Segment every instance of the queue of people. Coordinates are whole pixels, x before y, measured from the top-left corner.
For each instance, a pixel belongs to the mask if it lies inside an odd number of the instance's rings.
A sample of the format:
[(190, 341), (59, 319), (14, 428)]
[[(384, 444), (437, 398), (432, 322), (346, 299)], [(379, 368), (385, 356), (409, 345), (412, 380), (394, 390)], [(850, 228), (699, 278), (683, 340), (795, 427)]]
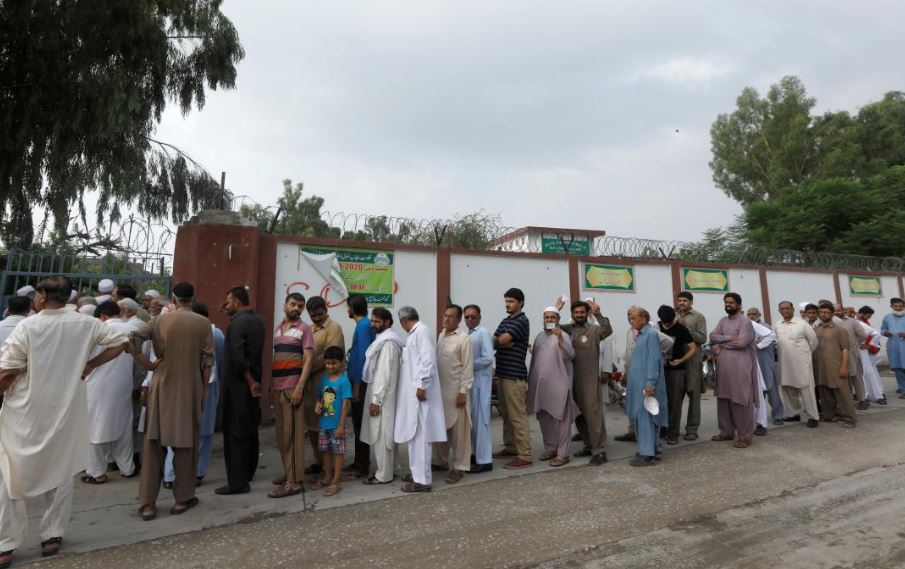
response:
[[(631, 466), (655, 466), (662, 458), (662, 446), (699, 438), (705, 348), (715, 353), (718, 431), (711, 439), (746, 449), (769, 425), (807, 418), (808, 428), (828, 421), (855, 428), (858, 410), (888, 402), (876, 367), (883, 335), (901, 396), (905, 399), (905, 302), (896, 297), (878, 332), (871, 326), (872, 308), (855, 311), (826, 301), (802, 304), (798, 315), (790, 301), (778, 303), (782, 321), (770, 328), (755, 307), (745, 312), (739, 294), (727, 293), (723, 299), (726, 314), (709, 333), (705, 317), (693, 308), (694, 295), (684, 291), (656, 311), (657, 323), (643, 306), (630, 307), (621, 387), (614, 384), (612, 324), (593, 299), (572, 301), (569, 323), (561, 323), (565, 297), (543, 309), (544, 328), (532, 338), (522, 289), (511, 288), (502, 295), (507, 314), (492, 333), (482, 325), (480, 305), (447, 305), (438, 337), (421, 320), (416, 307), (370, 308), (364, 295), (352, 294), (345, 303), (356, 328), (348, 350), (341, 326), (330, 318), (324, 298), (287, 294), (271, 348), (264, 348), (265, 323), (252, 308), (245, 287), (229, 289), (221, 307), (231, 318), (225, 333), (212, 324), (191, 283), (176, 283), (168, 298), (149, 290), (139, 297), (132, 285), (101, 282), (95, 297), (77, 295), (66, 277), (51, 277), (8, 302), (8, 316), (0, 324), (0, 392), (5, 396), (0, 413), (0, 568), (7, 567), (26, 536), (25, 498), (43, 495), (47, 506), (40, 526), (42, 555), (58, 552), (71, 509), (73, 476), (85, 484), (102, 485), (116, 469), (122, 478), (140, 477), (138, 515), (147, 522), (156, 518), (160, 487), (173, 490), (175, 501), (169, 514), (180, 515), (200, 504), (195, 490), (207, 476), (217, 415), (222, 431), (227, 483), (214, 491), (221, 496), (249, 493), (259, 462), (265, 349), (272, 349), (268, 398), (275, 418), (275, 438), (283, 469), (266, 495), (275, 499), (292, 497), (308, 487), (334, 497), (349, 480), (377, 486), (395, 481), (399, 445), (407, 447), (408, 467), (400, 489), (412, 493), (431, 492), (433, 473), (442, 472), (448, 485), (493, 470), (495, 458), (508, 470), (525, 469), (534, 464), (529, 421), (534, 414), (544, 442), (539, 460), (558, 468), (581, 456), (596, 468), (607, 463), (606, 403), (614, 389), (623, 400), (630, 430), (614, 439), (638, 443)], [(502, 447), (494, 454), (490, 420), (494, 386), (503, 421)], [(306, 445), (313, 455), (306, 468)], [(405, 335), (393, 330), (396, 319)], [(573, 455), (572, 442), (582, 443)]]

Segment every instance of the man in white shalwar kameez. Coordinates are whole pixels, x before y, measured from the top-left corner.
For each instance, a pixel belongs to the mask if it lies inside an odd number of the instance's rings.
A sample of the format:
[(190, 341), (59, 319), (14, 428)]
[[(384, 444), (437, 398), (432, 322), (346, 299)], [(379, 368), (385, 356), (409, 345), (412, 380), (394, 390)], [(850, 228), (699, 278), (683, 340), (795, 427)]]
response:
[[(130, 478), (134, 476), (132, 418), (133, 365), (136, 363), (129, 354), (123, 353), (113, 360), (97, 368), (86, 378), (88, 414), (91, 446), (85, 476), (81, 477), (82, 482), (90, 484), (101, 484), (107, 481), (108, 456), (112, 457), (123, 477)], [(132, 326), (121, 320), (118, 306), (110, 301), (98, 307), (98, 318), (108, 326), (121, 333), (128, 334), (133, 331)], [(104, 350), (104, 346), (96, 346), (90, 356), (96, 356)]]
[(376, 308), (372, 310), (371, 321), (372, 328), (377, 335), (367, 350), (363, 373), (363, 381), (367, 386), (365, 401), (369, 404), (364, 410), (362, 423), (361, 440), (369, 445), (375, 459), (377, 469), (374, 475), (363, 480), (364, 484), (372, 485), (389, 483), (394, 479), (395, 456), (394, 428), (396, 412), (396, 393), (403, 347), (405, 343), (392, 328), (393, 322), (392, 314), (386, 308)]
[[(89, 436), (86, 388), (82, 378), (99, 366), (117, 357), (126, 346), (129, 337), (96, 319), (78, 313), (73, 306), (66, 306), (72, 287), (68, 278), (58, 276), (42, 280), (36, 287), (35, 307), (39, 313), (20, 322), (5, 343), (0, 361), (0, 392), (6, 396), (0, 413), (0, 564), (11, 562), (13, 551), (24, 542), (28, 526), (26, 498), (43, 496), (46, 510), (40, 524), (43, 556), (52, 555), (58, 551), (71, 512), (73, 476), (84, 469), (89, 450)], [(89, 360), (90, 351), (97, 345), (108, 346), (101, 354)]]
[[(758, 404), (754, 412), (756, 426), (755, 435), (762, 436), (767, 434), (768, 415), (766, 408), (764, 395), (768, 388), (765, 378), (765, 374), (774, 375), (774, 369), (764, 370), (765, 365), (773, 365), (772, 356), (764, 358), (759, 355), (762, 350), (768, 350), (772, 354), (770, 346), (776, 343), (776, 335), (774, 331), (756, 320), (752, 319), (752, 325), (754, 329), (756, 349), (758, 350), (757, 365), (758, 391)], [(773, 412), (775, 416), (782, 417), (782, 411), (781, 407)], [(749, 309), (749, 319), (751, 311), (756, 309)], [(778, 404), (772, 400), (770, 404)]]
[(783, 319), (775, 327), (779, 357), (779, 377), (781, 385), (781, 396), (786, 416), (785, 420), (799, 421), (802, 407), (808, 416), (808, 427), (815, 428), (819, 426), (819, 419), (816, 398), (812, 355), (818, 344), (816, 333), (810, 323), (804, 319), (796, 318), (794, 306), (788, 301), (779, 302), (778, 309)]
[(881, 341), (880, 343), (881, 333), (870, 326), (870, 319), (874, 314), (874, 310), (868, 306), (864, 306), (859, 309), (858, 316), (858, 322), (862, 326), (866, 336), (865, 342), (858, 347), (863, 366), (865, 390), (867, 399), (876, 402), (881, 405), (887, 405), (887, 400), (882, 380), (877, 367), (880, 360)]
[(417, 311), (411, 307), (402, 307), (398, 313), (400, 324), (408, 334), (402, 357), (402, 367), (397, 390), (396, 419), (394, 429), (394, 439), (396, 443), (407, 443), (411, 474), (401, 489), (406, 492), (431, 492), (431, 443), (446, 441), (446, 428), (439, 382), (435, 344), (432, 333), (427, 326), (420, 322)]

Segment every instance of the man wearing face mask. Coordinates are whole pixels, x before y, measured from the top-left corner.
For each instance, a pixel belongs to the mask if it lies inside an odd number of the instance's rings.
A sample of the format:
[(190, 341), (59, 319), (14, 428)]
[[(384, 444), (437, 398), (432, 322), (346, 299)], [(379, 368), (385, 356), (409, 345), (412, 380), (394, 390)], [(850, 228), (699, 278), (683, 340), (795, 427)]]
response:
[(892, 298), (890, 302), (891, 313), (884, 317), (881, 327), (881, 334), (887, 338), (887, 354), (890, 367), (895, 375), (897, 386), (897, 392), (900, 393), (900, 398), (905, 398), (905, 300), (898, 298)]
[(758, 387), (756, 361), (756, 355), (754, 347), (755, 335), (751, 321), (741, 312), (742, 302), (740, 295), (728, 292), (724, 297), (724, 308), (727, 316), (721, 319), (717, 326), (710, 334), (710, 344), (719, 348), (716, 374), (718, 379), (715, 391), (718, 408), (719, 434), (712, 436), (712, 441), (726, 441), (735, 439), (735, 448), (747, 448), (753, 439), (754, 425), (754, 411)]

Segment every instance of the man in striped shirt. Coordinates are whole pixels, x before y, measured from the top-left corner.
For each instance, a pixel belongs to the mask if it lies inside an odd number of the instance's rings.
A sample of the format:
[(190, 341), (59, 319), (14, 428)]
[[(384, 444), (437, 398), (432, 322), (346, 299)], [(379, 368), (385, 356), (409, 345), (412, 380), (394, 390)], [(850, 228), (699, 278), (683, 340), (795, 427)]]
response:
[(523, 312), (525, 297), (523, 291), (517, 288), (511, 288), (503, 295), (508, 316), (501, 322), (493, 336), (493, 344), (496, 351), (496, 375), (498, 379), (498, 388), (501, 392), (499, 399), (504, 425), (503, 433), (504, 447), (494, 458), (512, 458), (503, 468), (512, 469), (520, 469), (532, 466), (533, 462), (527, 411), (528, 372), (526, 362), (529, 341), (530, 327), (528, 319)]
[(291, 293), (286, 298), (284, 305), (285, 316), (274, 334), (274, 350), (272, 366), (271, 398), (275, 413), (275, 437), (284, 468), (284, 474), (272, 481), (276, 487), (267, 494), (272, 498), (281, 498), (301, 493), (304, 475), (304, 457), (305, 427), (303, 409), (301, 404), (306, 384), (309, 378), (314, 357), (314, 339), (310, 327), (301, 320), (301, 314), (305, 307), (305, 299), (300, 293)]

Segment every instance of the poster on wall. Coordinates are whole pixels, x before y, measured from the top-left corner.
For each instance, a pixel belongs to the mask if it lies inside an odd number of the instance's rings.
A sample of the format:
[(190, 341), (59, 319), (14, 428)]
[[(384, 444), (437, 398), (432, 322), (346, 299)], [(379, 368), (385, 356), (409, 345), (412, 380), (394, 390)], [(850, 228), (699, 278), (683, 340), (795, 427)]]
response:
[(729, 271), (724, 269), (682, 268), (682, 286), (683, 290), (691, 291), (710, 292), (729, 292)]
[(300, 254), (323, 255), (335, 254), (337, 269), (348, 294), (361, 294), (365, 296), (370, 306), (378, 306), (387, 307), (393, 305), (394, 283), (394, 252), (363, 249), (329, 248), (314, 247), (302, 245), (300, 249)]
[(870, 276), (862, 276), (848, 275), (849, 285), (849, 289), (850, 295), (857, 296), (881, 296), (882, 292), (881, 281), (880, 277)]
[(635, 292), (634, 268), (630, 266), (619, 266), (590, 263), (584, 263), (584, 288), (588, 290), (620, 291), (625, 292)]

